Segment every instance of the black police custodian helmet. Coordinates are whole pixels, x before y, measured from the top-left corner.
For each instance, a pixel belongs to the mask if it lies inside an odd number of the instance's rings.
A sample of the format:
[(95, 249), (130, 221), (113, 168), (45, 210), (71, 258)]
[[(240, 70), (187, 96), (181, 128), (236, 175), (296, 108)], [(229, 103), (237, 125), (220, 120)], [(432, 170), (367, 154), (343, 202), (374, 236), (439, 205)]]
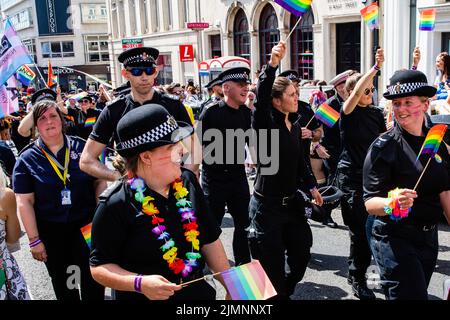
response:
[(159, 51), (157, 49), (150, 47), (142, 47), (138, 48), (133, 48), (125, 51), (119, 55), (118, 60), (125, 67), (141, 67), (154, 66), (156, 65), (156, 61), (159, 55)]
[(219, 74), (218, 79), (223, 83), (228, 81), (239, 82), (244, 82), (248, 84), (252, 83), (251, 82), (250, 77), (250, 69), (245, 67), (237, 67), (226, 70)]
[(45, 100), (56, 101), (57, 96), (56, 92), (50, 89), (47, 88), (36, 91), (33, 95), (32, 94), (31, 101), (32, 105), (42, 100)]
[(333, 186), (325, 186), (318, 189), (319, 193), (322, 195), (323, 201), (323, 207), (329, 210), (332, 210), (338, 207), (340, 203), (340, 199), (342, 198), (343, 194), (343, 192), (339, 189)]
[(383, 95), (386, 99), (390, 100), (403, 97), (412, 96), (419, 96), (432, 97), (436, 94), (437, 88), (428, 85), (428, 81), (426, 75), (419, 71), (415, 70), (397, 70), (394, 74), (390, 79), (390, 83), (387, 87), (387, 91)]
[(119, 141), (116, 150), (123, 157), (128, 158), (154, 148), (178, 142), (187, 137), (193, 133), (193, 127), (186, 123), (176, 121), (168, 112), (165, 108), (157, 104), (147, 104), (134, 109), (127, 113), (118, 123), (117, 130)]

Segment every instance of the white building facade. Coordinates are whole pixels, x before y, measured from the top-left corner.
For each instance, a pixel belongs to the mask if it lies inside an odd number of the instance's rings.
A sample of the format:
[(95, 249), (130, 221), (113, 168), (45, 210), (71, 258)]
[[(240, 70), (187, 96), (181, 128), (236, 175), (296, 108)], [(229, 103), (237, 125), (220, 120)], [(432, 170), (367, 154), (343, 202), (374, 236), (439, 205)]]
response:
[[(111, 69), (115, 86), (123, 82), (117, 57), (124, 49), (124, 44), (132, 41), (160, 49), (161, 57), (158, 63), (163, 70), (158, 82), (165, 84), (173, 81), (185, 83), (190, 79), (198, 80), (198, 65), (201, 61), (218, 56), (241, 56), (250, 60), (253, 73), (267, 62), (272, 45), (286, 38), (298, 19), (271, 0), (107, 0), (111, 41)], [(395, 70), (410, 67), (413, 48), (418, 42), (422, 49), (422, 60), (419, 67), (431, 80), (435, 75), (434, 59), (438, 52), (448, 49), (450, 22), (450, 0), (379, 0), (381, 30), (370, 31), (361, 18), (360, 10), (373, 0), (314, 0), (311, 11), (304, 15), (301, 22), (287, 42), (288, 52), (281, 65), (281, 70), (297, 69), (303, 79), (318, 79), (329, 80), (338, 73), (348, 69), (365, 71), (373, 65), (376, 48), (380, 46), (385, 49), (386, 61), (379, 83), (381, 92)], [(418, 33), (419, 9), (431, 7), (437, 8), (436, 31)], [(180, 62), (180, 45), (193, 45), (196, 59), (192, 62)], [(197, 31), (186, 28), (189, 22), (206, 22), (210, 27)]]
[(59, 83), (64, 90), (73, 90), (77, 88), (92, 89), (97, 85), (95, 81), (81, 73), (65, 69), (61, 69), (57, 67), (67, 67), (87, 73), (106, 81), (111, 81), (110, 70), (108, 23), (108, 14), (105, 0), (0, 0), (0, 8), (3, 14), (10, 18), (17, 32), (27, 46), (30, 53), (46, 80), (48, 61), (51, 61), (54, 71), (59, 74)]

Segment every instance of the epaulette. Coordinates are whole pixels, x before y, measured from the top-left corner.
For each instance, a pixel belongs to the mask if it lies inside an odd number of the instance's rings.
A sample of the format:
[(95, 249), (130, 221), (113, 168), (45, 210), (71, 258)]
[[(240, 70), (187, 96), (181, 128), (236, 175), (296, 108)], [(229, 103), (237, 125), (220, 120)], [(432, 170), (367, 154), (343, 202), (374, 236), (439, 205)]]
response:
[(374, 142), (373, 145), (374, 148), (383, 149), (388, 143), (388, 142), (392, 140), (394, 136), (394, 130), (390, 130), (377, 138)]
[(121, 95), (117, 97), (114, 100), (110, 101), (106, 104), (105, 108), (110, 106), (121, 100), (125, 100), (126, 96), (127, 95)]
[(117, 180), (109, 186), (108, 187), (107, 189), (103, 191), (99, 197), (99, 201), (102, 202), (106, 201), (111, 195), (119, 191), (122, 185), (122, 181), (121, 180)]

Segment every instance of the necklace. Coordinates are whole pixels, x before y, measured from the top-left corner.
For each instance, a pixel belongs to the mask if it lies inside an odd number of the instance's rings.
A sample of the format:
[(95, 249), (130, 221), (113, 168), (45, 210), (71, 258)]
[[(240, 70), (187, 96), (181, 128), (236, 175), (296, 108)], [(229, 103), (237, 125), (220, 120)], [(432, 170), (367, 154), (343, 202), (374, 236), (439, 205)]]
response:
[(182, 180), (178, 179), (172, 183), (172, 187), (175, 191), (174, 195), (177, 201), (176, 205), (183, 224), (182, 228), (187, 242), (191, 242), (191, 252), (187, 252), (185, 260), (177, 257), (178, 253), (178, 249), (163, 223), (166, 220), (160, 216), (160, 212), (154, 203), (154, 198), (150, 196), (143, 196), (146, 189), (146, 185), (143, 179), (138, 177), (134, 177), (127, 181), (134, 193), (135, 200), (142, 204), (142, 213), (152, 217), (152, 231), (163, 244), (160, 248), (163, 254), (163, 259), (167, 262), (170, 269), (176, 274), (181, 273), (182, 277), (187, 277), (194, 267), (198, 266), (197, 260), (201, 258), (200, 249), (200, 244), (198, 237), (200, 234), (196, 221), (197, 219), (192, 208), (192, 202), (188, 200), (187, 196), (189, 192), (184, 186)]

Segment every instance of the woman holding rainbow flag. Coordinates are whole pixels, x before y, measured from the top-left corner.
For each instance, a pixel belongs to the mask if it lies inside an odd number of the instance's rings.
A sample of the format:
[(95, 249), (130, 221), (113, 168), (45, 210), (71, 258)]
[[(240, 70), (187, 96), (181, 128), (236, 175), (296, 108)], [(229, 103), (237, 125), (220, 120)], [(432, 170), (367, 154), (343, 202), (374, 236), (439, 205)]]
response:
[(428, 300), (427, 288), (436, 265), (438, 253), (438, 235), (437, 226), (443, 211), (450, 224), (450, 157), (444, 144), (440, 145), (446, 130), (446, 125), (434, 125), (424, 116), (429, 106), (429, 99), (435, 95), (437, 89), (428, 85), (426, 76), (422, 72), (413, 70), (401, 70), (394, 73), (384, 95), (385, 99), (392, 100), (395, 120), (394, 128), (377, 139), (370, 148), (364, 163), (364, 195), (365, 205), (369, 214), (376, 216), (372, 228), (371, 247), (381, 274), (381, 281), (387, 300)]

